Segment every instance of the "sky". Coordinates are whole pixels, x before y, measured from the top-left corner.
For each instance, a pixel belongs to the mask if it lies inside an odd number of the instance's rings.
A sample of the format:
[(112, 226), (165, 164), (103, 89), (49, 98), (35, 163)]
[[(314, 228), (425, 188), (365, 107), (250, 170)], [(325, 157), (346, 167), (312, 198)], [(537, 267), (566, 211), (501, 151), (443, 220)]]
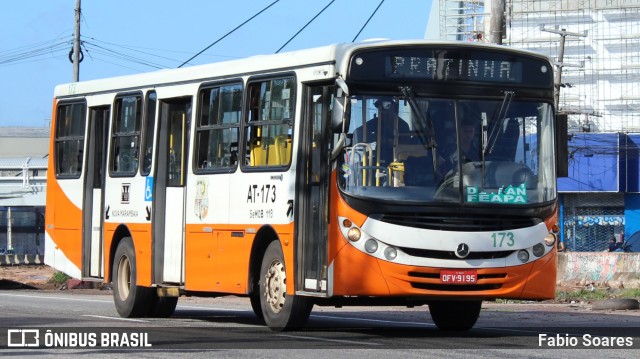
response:
[[(84, 58), (80, 66), (80, 81), (139, 73), (177, 67), (277, 0), (82, 0), (81, 34)], [(376, 38), (399, 39), (417, 39), (424, 38), (432, 0), (385, 0), (360, 34), (358, 33), (382, 0), (280, 0), (266, 10), (183, 67), (258, 55), (275, 53), (284, 45), (282, 52), (351, 41), (358, 35), (356, 41)], [(73, 70), (69, 57), (73, 39), (75, 15), (75, 0), (3, 0), (0, 19), (0, 126), (49, 127), (54, 86), (73, 81)], [(326, 9), (288, 44), (286, 43), (327, 5)]]

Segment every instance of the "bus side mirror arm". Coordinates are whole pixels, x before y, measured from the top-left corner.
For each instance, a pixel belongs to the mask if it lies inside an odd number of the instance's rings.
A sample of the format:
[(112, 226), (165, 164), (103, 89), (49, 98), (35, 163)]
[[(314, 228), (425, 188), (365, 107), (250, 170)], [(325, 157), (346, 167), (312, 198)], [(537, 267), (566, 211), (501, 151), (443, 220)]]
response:
[(335, 160), (345, 145), (346, 141), (346, 133), (349, 127), (350, 112), (349, 90), (345, 81), (340, 77), (336, 78), (337, 93), (333, 100), (331, 122), (331, 126), (334, 133), (340, 133), (339, 138), (334, 148), (331, 153), (331, 160)]

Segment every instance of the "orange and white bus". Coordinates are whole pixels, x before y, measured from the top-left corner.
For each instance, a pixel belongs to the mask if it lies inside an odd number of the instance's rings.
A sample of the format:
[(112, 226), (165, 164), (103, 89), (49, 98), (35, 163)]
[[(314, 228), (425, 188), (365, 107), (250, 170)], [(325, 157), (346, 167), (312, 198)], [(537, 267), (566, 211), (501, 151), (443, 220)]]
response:
[(536, 300), (554, 298), (556, 272), (557, 198), (553, 68), (549, 59), (536, 53), (483, 44), (416, 41), (375, 41), (337, 45), (232, 61), (56, 86), (54, 98), (46, 213), (46, 264), (77, 278), (112, 283), (116, 311), (123, 317), (171, 316), (180, 295), (247, 296), (255, 313), (271, 328), (278, 330), (304, 325), (314, 305), (428, 305), (433, 320), (440, 329), (469, 329), (476, 323), (483, 301), (504, 298)]

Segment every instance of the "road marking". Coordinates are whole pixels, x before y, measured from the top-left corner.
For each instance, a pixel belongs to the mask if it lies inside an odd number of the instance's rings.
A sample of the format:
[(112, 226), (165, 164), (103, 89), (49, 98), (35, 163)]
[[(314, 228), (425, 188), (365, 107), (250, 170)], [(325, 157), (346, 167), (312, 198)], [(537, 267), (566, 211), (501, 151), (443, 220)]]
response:
[(276, 336), (285, 337), (296, 339), (304, 339), (322, 341), (342, 343), (349, 344), (365, 345), (374, 346), (378, 346), (383, 345), (380, 343), (364, 342), (345, 340), (332, 339), (313, 337), (306, 336), (290, 335), (283, 334), (279, 334)]
[(84, 301), (91, 302), (108, 303), (112, 303), (112, 301), (106, 300), (102, 300), (88, 299), (80, 298), (58, 297), (45, 296), (35, 295), (28, 295), (14, 294), (10, 294), (0, 293), (0, 296), (15, 297), (31, 298), (46, 299), (67, 300), (74, 301)]
[(403, 324), (409, 324), (413, 325), (424, 326), (435, 327), (435, 324), (420, 322), (409, 322), (395, 321), (375, 319), (360, 318), (352, 317), (330, 316), (326, 315), (322, 315), (312, 314), (311, 317), (324, 318), (330, 319), (351, 320), (355, 321), (374, 322), (382, 323)]
[(135, 322), (139, 322), (148, 323), (149, 321), (144, 320), (127, 318), (115, 317), (108, 316), (94, 315), (83, 315), (81, 316), (87, 317), (91, 317), (105, 319), (118, 320)]
[(177, 309), (187, 309), (208, 310), (228, 311), (237, 312), (252, 312), (252, 311), (244, 309), (235, 309), (227, 308), (207, 307), (203, 307), (187, 305), (177, 305)]

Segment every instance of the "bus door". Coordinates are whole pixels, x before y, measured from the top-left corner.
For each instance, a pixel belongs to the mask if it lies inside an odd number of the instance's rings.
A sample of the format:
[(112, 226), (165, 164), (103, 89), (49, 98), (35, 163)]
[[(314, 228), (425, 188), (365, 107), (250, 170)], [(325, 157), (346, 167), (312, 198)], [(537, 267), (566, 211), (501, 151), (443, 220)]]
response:
[(297, 191), (296, 198), (298, 215), (295, 222), (298, 247), (298, 277), (300, 281), (297, 286), (305, 292), (327, 293), (328, 211), (329, 166), (328, 155), (328, 139), (327, 128), (330, 116), (329, 107), (333, 85), (317, 86), (306, 87), (306, 106), (302, 122), (300, 155), (298, 165)]
[(106, 140), (108, 136), (108, 126), (110, 110), (110, 106), (90, 107), (88, 129), (86, 165), (86, 175), (84, 180), (82, 250), (82, 277), (102, 278), (104, 276), (103, 269), (103, 233), (102, 229), (104, 219), (103, 214), (104, 200), (103, 191), (105, 180), (106, 156)]
[(186, 181), (189, 131), (191, 112), (191, 98), (179, 98), (181, 99), (165, 100), (160, 102), (159, 131), (155, 166), (153, 204), (152, 212), (153, 262), (153, 283), (159, 283), (179, 284), (183, 283), (184, 239), (185, 187)]

